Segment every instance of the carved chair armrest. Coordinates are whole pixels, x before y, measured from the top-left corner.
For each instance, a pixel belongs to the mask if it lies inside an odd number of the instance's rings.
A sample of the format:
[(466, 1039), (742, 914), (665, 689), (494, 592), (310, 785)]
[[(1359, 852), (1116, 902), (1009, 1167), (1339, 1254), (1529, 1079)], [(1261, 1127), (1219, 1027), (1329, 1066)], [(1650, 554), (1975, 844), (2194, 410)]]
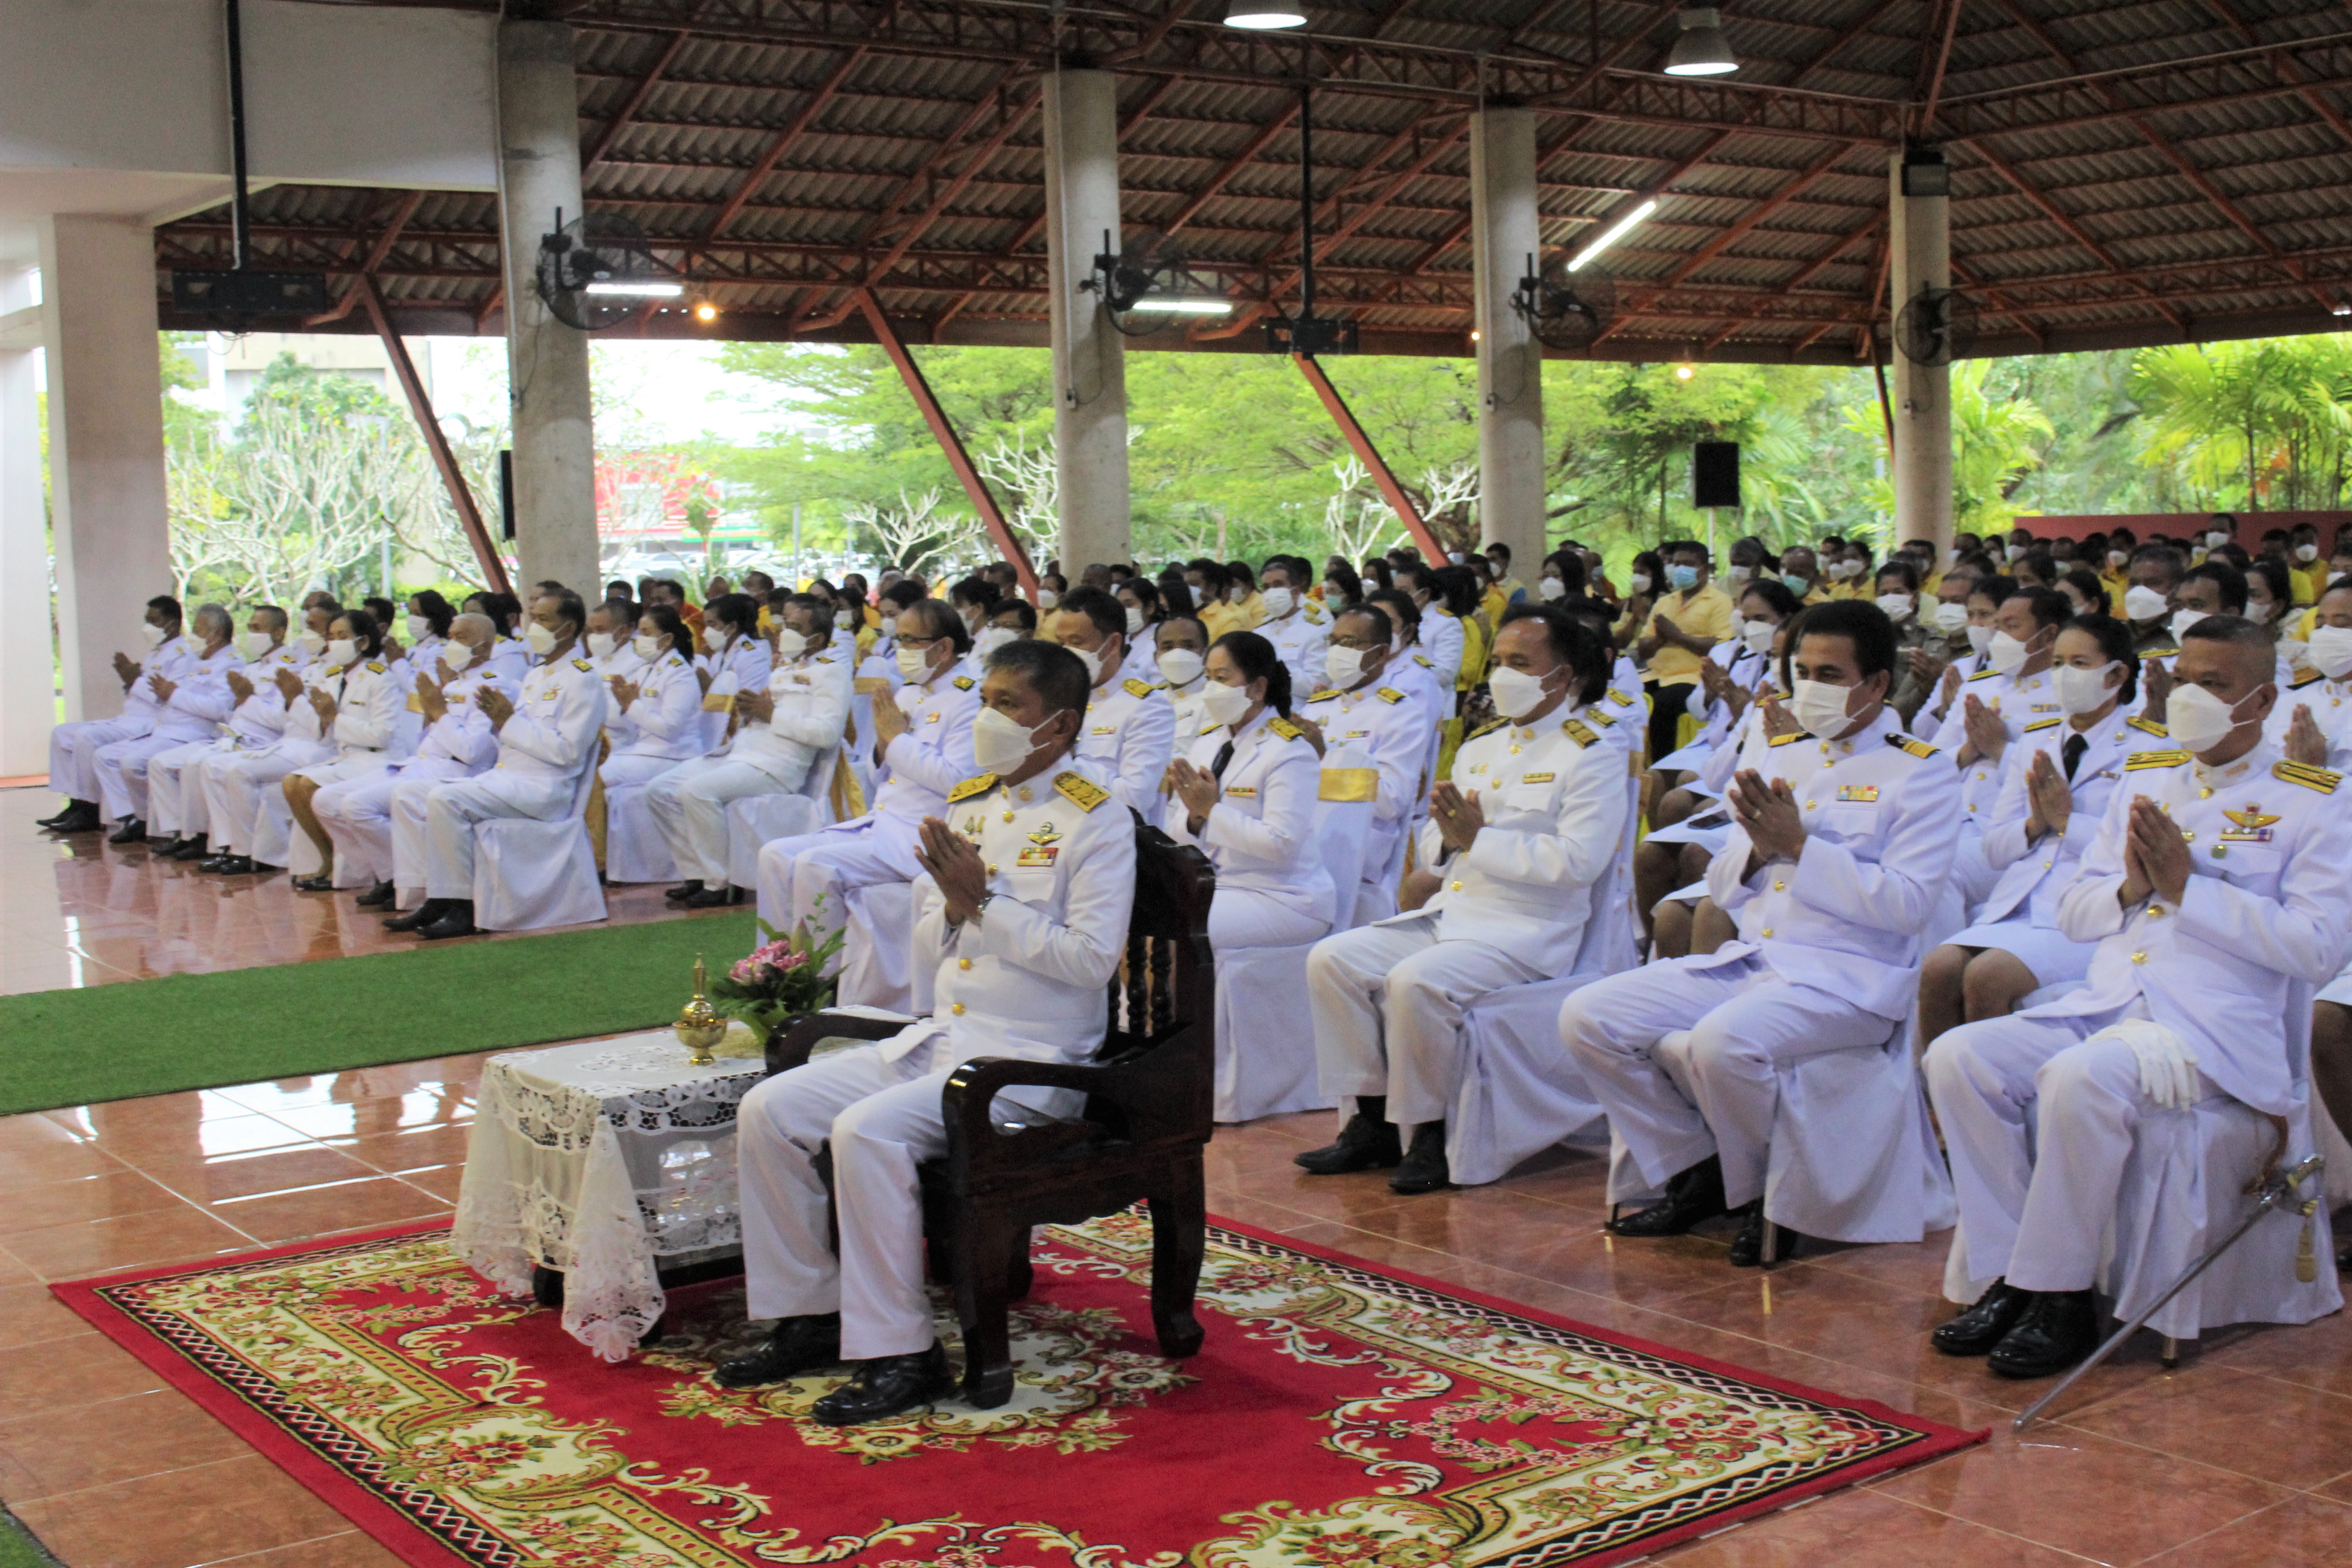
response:
[(765, 1056), (768, 1077), (805, 1064), (814, 1047), (827, 1037), (845, 1037), (871, 1041), (887, 1039), (906, 1027), (906, 1022), (871, 1018), (845, 1013), (821, 1012), (803, 1016), (766, 1044)]
[(1045, 1118), (1015, 1134), (999, 1131), (990, 1113), (994, 1099), (1014, 1087), (1071, 1089), (1117, 1108), (1125, 1138), (1140, 1143), (1183, 1131), (1186, 1119), (1165, 1090), (1163, 1074), (1148, 1052), (1130, 1061), (1107, 1065), (1037, 1061), (1020, 1058), (980, 1058), (963, 1062), (951, 1073), (941, 1095), (950, 1155), (972, 1170), (1012, 1168), (1030, 1164), (1061, 1148), (1098, 1140), (1107, 1129), (1097, 1121), (1057, 1122)]

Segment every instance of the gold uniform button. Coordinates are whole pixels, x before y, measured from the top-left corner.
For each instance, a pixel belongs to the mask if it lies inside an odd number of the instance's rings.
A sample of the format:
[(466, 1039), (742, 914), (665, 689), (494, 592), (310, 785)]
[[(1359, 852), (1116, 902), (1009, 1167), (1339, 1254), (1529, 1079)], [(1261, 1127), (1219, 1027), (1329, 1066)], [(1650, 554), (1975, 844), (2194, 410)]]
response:
[(952, 1015), (960, 1016), (963, 1014), (965, 1010), (964, 1005), (959, 1002), (951, 1005), (950, 1010)]
[(1764, 927), (1759, 934), (1764, 938), (1769, 939), (1774, 937), (1774, 928), (1769, 927)]
[(972, 966), (972, 961), (968, 958), (960, 958), (959, 966), (961, 970), (969, 971)]
[(1450, 887), (1451, 890), (1459, 891), (1463, 889), (1465, 884), (1459, 879), (1451, 882)]
[(2152, 903), (2147, 910), (2148, 916), (2152, 919), (2158, 919), (2163, 918), (2167, 911), (2163, 906)]
[(2214, 792), (2210, 787), (2201, 787), (2200, 793), (2200, 799), (2210, 798)]
[(1810, 800), (1805, 802), (1805, 809), (1810, 810), (1816, 809), (1816, 802)]
[(1772, 885), (1773, 891), (1785, 891), (1785, 882), (1780, 879), (1775, 879)]
[(1517, 745), (1512, 745), (1509, 749), (1510, 754), (1516, 755), (1520, 753), (1521, 748)]
[(2131, 954), (2131, 962), (2137, 964), (2144, 964), (2147, 960), (2147, 952), (2136, 952)]
[(1003, 813), (1003, 820), (1008, 823), (1014, 821), (1014, 813), (1009, 809)]
[(2217, 844), (2211, 847), (2211, 854), (2214, 858), (2226, 858), (2227, 850), (2225, 846)]
[(993, 875), (997, 873), (998, 868), (995, 863), (990, 863), (987, 868), (988, 873)]

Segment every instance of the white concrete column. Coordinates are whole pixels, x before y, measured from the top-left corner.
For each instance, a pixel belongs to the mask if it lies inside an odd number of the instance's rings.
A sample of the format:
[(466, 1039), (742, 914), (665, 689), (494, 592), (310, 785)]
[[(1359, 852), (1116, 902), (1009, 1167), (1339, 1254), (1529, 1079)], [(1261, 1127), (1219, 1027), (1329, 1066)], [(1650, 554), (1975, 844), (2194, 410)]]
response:
[(0, 778), (37, 774), (46, 767), (46, 740), (54, 717), (55, 668), (51, 627), (47, 533), (38, 425), (39, 357), (45, 340), (40, 311), (35, 308), (37, 271), (0, 259), (0, 604), (12, 607), (0, 620)]
[[(1894, 446), (1892, 468), (1897, 543), (1917, 539), (1933, 542), (1938, 562), (1948, 559), (1953, 532), (1952, 445), (1948, 365), (1917, 365), (1902, 353), (1898, 340), (1891, 353)], [(1899, 151), (1890, 157), (1890, 321), (1895, 320), (1923, 287), (1950, 287), (1948, 201), (1945, 196), (1906, 196), (1902, 189), (1903, 157)]]
[(119, 711), (122, 692), (110, 661), (118, 650), (140, 657), (145, 600), (176, 589), (169, 552), (154, 244), (151, 227), (139, 220), (60, 215), (39, 221), (49, 428), (49, 462), (59, 653), (66, 718), (105, 717)]
[(588, 335), (553, 318), (536, 294), (535, 279), (541, 237), (583, 214), (573, 29), (564, 23), (509, 20), (498, 27), (498, 99), (502, 243), (509, 359), (518, 593), (541, 578), (561, 580), (592, 601), (601, 580), (595, 516)]
[(1132, 556), (1123, 341), (1096, 292), (1078, 288), (1089, 279), (1108, 232), (1113, 251), (1121, 244), (1116, 79), (1110, 72), (1082, 69), (1047, 72), (1043, 97), (1052, 365), (1055, 400), (1055, 442), (1060, 561), (1073, 580), (1085, 564), (1127, 562)]
[(1545, 552), (1546, 476), (1540, 343), (1510, 301), (1532, 255), (1540, 262), (1537, 196), (1535, 113), (1524, 108), (1489, 108), (1472, 116), (1472, 232), (1480, 426), (1481, 542), (1503, 542), (1510, 548), (1516, 571), (1528, 581)]

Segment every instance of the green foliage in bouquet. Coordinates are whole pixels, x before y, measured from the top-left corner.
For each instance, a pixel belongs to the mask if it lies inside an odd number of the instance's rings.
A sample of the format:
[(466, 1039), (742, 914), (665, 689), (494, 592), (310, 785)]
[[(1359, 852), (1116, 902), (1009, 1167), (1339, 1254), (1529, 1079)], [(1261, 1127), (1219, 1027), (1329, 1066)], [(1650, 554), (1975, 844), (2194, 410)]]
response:
[(761, 920), (756, 921), (763, 942), (709, 984), (709, 999), (717, 1013), (740, 1020), (764, 1034), (781, 1020), (795, 1015), (823, 1010), (834, 1005), (836, 984), (826, 973), (843, 946), (846, 929), (837, 927), (821, 942), (813, 942), (805, 921), (797, 924), (788, 936)]

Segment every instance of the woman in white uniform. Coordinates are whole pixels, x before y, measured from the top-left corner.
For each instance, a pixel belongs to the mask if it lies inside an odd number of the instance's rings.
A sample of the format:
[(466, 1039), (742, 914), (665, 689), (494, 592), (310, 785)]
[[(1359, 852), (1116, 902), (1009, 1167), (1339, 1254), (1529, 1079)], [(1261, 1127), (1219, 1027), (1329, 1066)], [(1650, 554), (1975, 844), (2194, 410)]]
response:
[(446, 645), (450, 626), (457, 612), (437, 591), (427, 589), (408, 597), (404, 626), (408, 644), (404, 654), (413, 671), (439, 672), (442, 668), (442, 650)]
[[(1208, 641), (1204, 627), (1190, 615), (1168, 617), (1157, 623), (1146, 646), (1153, 652), (1152, 679), (1165, 689), (1176, 712), (1172, 757), (1187, 759), (1194, 742), (1208, 725), (1203, 706), (1208, 686), (1205, 663)], [(1187, 812), (1173, 793), (1174, 768), (1172, 763), (1162, 786), (1165, 809), (1161, 826), (1180, 842), (1192, 842), (1185, 829)]]
[(670, 881), (676, 869), (658, 826), (644, 803), (646, 787), (705, 750), (701, 689), (694, 667), (681, 651), (688, 640), (682, 620), (668, 604), (646, 606), (639, 616), (633, 642), (643, 665), (634, 680), (608, 678), (615, 705), (627, 724), (607, 726), (626, 737), (601, 766), (606, 808), (606, 873), (613, 883)]
[(339, 671), (331, 680), (314, 679), (304, 699), (317, 713), (324, 740), (334, 748), (333, 760), (306, 765), (289, 774), (281, 786), (291, 815), (318, 849), (322, 864), (320, 873), (297, 879), (290, 885), (303, 892), (333, 891), (333, 843), (311, 809), (311, 799), (320, 788), (376, 773), (398, 758), (393, 748), (410, 692), (409, 679), (385, 663), (383, 634), (373, 616), (362, 610), (346, 610), (330, 624), (328, 649), (322, 661)]
[(1189, 757), (1171, 764), (1175, 794), (1186, 816), (1185, 826), (1216, 869), (1216, 888), (1208, 921), (1212, 950), (1297, 945), (1318, 940), (1330, 930), (1336, 897), (1329, 877), (1317, 856), (1312, 824), (1320, 784), (1320, 758), (1301, 727), (1290, 721), (1289, 675), (1270, 642), (1254, 632), (1231, 632), (1217, 639), (1207, 655), (1202, 731), (1192, 742)]

